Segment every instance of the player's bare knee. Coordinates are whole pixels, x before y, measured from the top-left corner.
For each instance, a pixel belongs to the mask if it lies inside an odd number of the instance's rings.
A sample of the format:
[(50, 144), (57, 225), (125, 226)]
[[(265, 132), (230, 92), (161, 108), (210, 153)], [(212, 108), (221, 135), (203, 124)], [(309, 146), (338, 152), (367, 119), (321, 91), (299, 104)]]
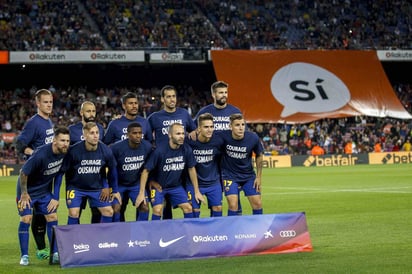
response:
[(57, 213), (50, 213), (52, 214), (45, 215), (46, 221), (49, 222), (57, 221), (58, 220), (58, 216)]
[(238, 210), (238, 200), (236, 199), (231, 199), (229, 200), (228, 198), (228, 208), (231, 210)]
[(262, 201), (259, 199), (254, 199), (250, 201), (251, 205), (252, 208), (255, 209), (261, 209), (262, 207)]
[(184, 213), (191, 213), (192, 211), (192, 206), (188, 203), (182, 203), (184, 204), (180, 204), (179, 207), (180, 208), (182, 209)]
[(26, 224), (30, 224), (32, 220), (32, 215), (24, 215), (26, 216), (21, 216), (20, 221)]
[(154, 215), (162, 216), (163, 208), (162, 206), (154, 206), (152, 210)]
[(103, 216), (113, 216), (113, 208), (111, 206), (107, 206), (105, 207), (99, 208), (100, 211)]
[(220, 212), (218, 211), (222, 211), (222, 206), (212, 206), (212, 210), (215, 211)]
[(75, 218), (79, 218), (80, 214), (80, 208), (72, 208), (70, 209), (69, 210), (69, 214), (68, 212), (69, 217)]
[(113, 210), (114, 213), (119, 213), (121, 209), (121, 208), (120, 204), (114, 204), (113, 206), (112, 204)]

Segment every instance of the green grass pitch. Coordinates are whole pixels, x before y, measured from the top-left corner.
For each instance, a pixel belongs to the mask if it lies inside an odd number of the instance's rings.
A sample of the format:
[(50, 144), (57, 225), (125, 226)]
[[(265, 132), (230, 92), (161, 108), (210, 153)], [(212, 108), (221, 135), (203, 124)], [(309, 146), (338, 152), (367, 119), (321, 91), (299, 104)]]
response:
[[(264, 213), (274, 213), (305, 212), (314, 252), (217, 258), (209, 259), (199, 259), (107, 266), (62, 269), (58, 266), (49, 266), (46, 261), (40, 261), (35, 258), (35, 249), (32, 235), (30, 239), (30, 266), (24, 267), (19, 265), (19, 250), (17, 232), (19, 219), (15, 205), (15, 191), (16, 177), (0, 177), (1, 227), (0, 248), (0, 273), (52, 273), (57, 271), (67, 273), (231, 273), (412, 273), (411, 231), (412, 227), (412, 197), (411, 165), (363, 165), (344, 167), (264, 169), (262, 194)], [(67, 209), (62, 198), (59, 213), (59, 224), (67, 224)], [(244, 214), (251, 214), (250, 206), (242, 196)], [(88, 208), (82, 216), (81, 223), (87, 223), (90, 218)], [(132, 220), (134, 211), (129, 203), (126, 219)], [(174, 210), (175, 218), (181, 218), (180, 210)], [(203, 209), (201, 217), (207, 216), (208, 212)], [(226, 215), (226, 207), (224, 202), (224, 215)]]

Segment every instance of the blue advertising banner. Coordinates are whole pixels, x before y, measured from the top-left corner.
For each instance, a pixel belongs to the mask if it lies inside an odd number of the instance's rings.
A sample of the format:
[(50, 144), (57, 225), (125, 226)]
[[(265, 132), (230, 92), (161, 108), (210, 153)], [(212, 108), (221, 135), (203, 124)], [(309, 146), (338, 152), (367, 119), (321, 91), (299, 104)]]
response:
[(54, 233), (60, 256), (60, 263), (62, 267), (72, 267), (135, 263), (195, 258), (234, 256), (257, 254), (300, 252), (313, 251), (306, 222), (305, 213), (272, 214), (210, 218), (164, 220), (158, 221), (88, 224), (55, 226)]

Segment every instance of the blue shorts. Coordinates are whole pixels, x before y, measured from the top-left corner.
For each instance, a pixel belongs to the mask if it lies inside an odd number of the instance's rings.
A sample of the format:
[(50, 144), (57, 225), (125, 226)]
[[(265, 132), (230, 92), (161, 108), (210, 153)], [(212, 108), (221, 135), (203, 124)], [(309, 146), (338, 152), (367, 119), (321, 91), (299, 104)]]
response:
[[(209, 208), (212, 206), (221, 206), (222, 204), (222, 198), (223, 198), (221, 185), (220, 180), (217, 183), (210, 186), (204, 187), (199, 187), (199, 190), (201, 194), (206, 196)], [(193, 185), (189, 184), (186, 187), (189, 199), (190, 199), (193, 209), (199, 209), (201, 205), (201, 201), (199, 204), (196, 200), (194, 193), (194, 189)]]
[[(131, 186), (118, 186), (118, 191), (120, 194), (123, 201), (123, 199), (124, 197), (126, 193), (133, 205), (134, 205), (140, 190), (140, 183), (139, 185)], [(149, 202), (148, 196), (146, 190), (145, 193), (146, 202)], [(114, 199), (112, 203), (115, 204), (119, 204), (119, 201), (116, 199)]]
[(66, 202), (67, 208), (74, 208), (81, 207), (84, 196), (88, 199), (90, 207), (95, 207), (99, 208), (104, 207), (111, 206), (111, 202), (100, 201), (100, 198), (101, 190), (95, 191), (84, 191), (73, 188), (71, 189), (68, 188), (66, 191)]
[(178, 187), (168, 188), (163, 188), (161, 192), (157, 191), (156, 189), (152, 189), (150, 195), (150, 201), (153, 207), (154, 206), (159, 204), (163, 204), (166, 194), (169, 198), (173, 208), (176, 208), (179, 204), (188, 203), (189, 199), (186, 190), (182, 187), (184, 186), (176, 186)]
[(254, 184), (255, 178), (254, 178), (247, 181), (239, 181), (227, 180), (223, 180), (225, 196), (232, 195), (236, 194), (237, 196), (243, 189), (243, 191), (246, 197), (247, 196), (261, 195), (261, 193), (257, 191), (256, 190), (253, 186)]
[(51, 212), (48, 212), (47, 208), (49, 204), (53, 197), (51, 193), (50, 193), (38, 198), (31, 199), (30, 208), (27, 207), (23, 209), (21, 209), (19, 202), (20, 197), (16, 198), (18, 212), (20, 216), (33, 215), (33, 207), (36, 211), (36, 214), (44, 215), (48, 215), (57, 211), (55, 210)]

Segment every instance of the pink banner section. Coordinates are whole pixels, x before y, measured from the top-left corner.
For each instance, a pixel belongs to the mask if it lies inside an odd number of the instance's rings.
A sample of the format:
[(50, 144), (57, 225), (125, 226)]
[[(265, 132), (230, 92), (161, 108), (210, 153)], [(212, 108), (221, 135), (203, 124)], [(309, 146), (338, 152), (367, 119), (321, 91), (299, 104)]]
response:
[(191, 219), (181, 219), (158, 221), (73, 225), (56, 226), (54, 230), (60, 256), (60, 263), (62, 267), (72, 267), (135, 263), (184, 259), (249, 255), (301, 252), (312, 252), (312, 246), (304, 212), (299, 213), (269, 214), (260, 215)]

